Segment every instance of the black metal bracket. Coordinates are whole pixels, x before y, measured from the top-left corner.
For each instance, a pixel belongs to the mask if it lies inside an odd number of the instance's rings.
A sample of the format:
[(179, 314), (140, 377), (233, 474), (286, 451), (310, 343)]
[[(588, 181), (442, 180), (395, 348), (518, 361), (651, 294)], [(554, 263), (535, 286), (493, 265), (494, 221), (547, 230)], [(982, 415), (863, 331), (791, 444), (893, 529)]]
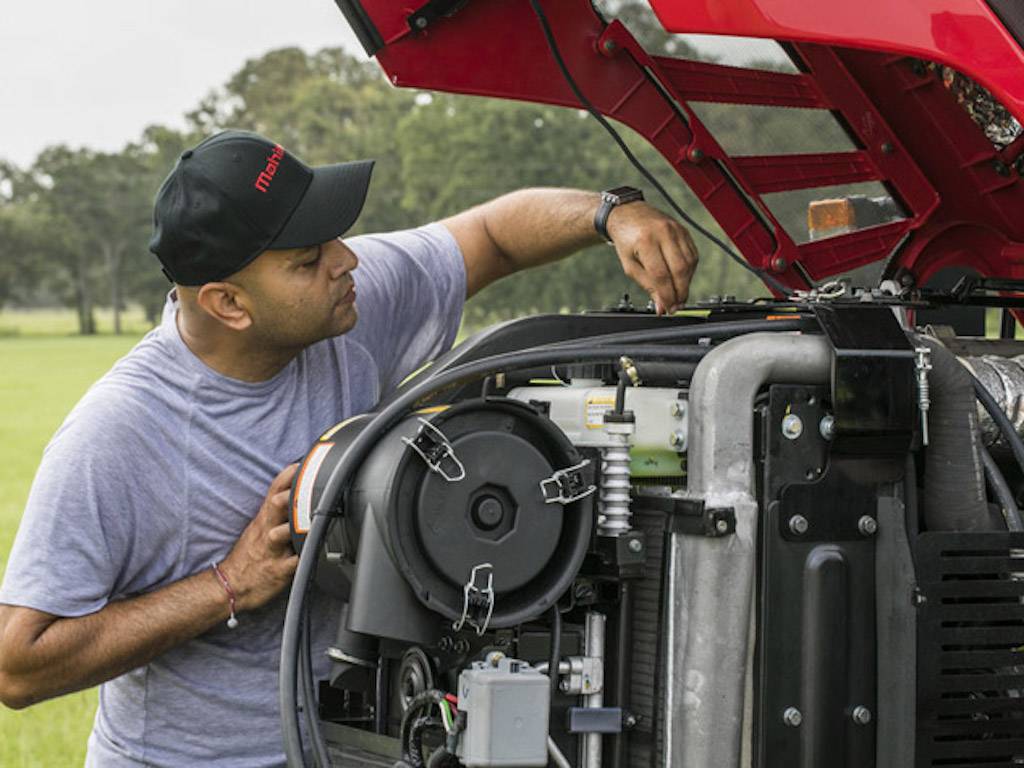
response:
[(817, 304), (812, 309), (832, 348), (831, 398), (835, 422), (834, 452), (891, 455), (908, 451), (917, 422), (917, 397), (914, 352), (904, 331), (890, 307), (846, 306)]
[(666, 513), (666, 532), (713, 538), (719, 538), (736, 533), (736, 518), (734, 509), (729, 507), (709, 508), (702, 499), (690, 499), (644, 495), (639, 498), (634, 493), (633, 500), (642, 502), (644, 508)]
[(430, 0), (416, 11), (407, 17), (407, 23), (410, 29), (416, 32), (423, 31), (439, 19), (451, 16), (463, 8), (470, 0)]

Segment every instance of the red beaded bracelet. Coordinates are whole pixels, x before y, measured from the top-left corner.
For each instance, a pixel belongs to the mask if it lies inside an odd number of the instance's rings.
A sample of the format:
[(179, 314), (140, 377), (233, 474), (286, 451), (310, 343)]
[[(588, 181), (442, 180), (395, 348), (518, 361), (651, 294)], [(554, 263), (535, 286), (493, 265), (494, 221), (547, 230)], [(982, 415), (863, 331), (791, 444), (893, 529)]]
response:
[(235, 613), (236, 597), (235, 593), (226, 577), (221, 570), (216, 561), (211, 561), (210, 565), (227, 594), (229, 602), (230, 616), (227, 622), (227, 626), (232, 629), (238, 627), (238, 621)]

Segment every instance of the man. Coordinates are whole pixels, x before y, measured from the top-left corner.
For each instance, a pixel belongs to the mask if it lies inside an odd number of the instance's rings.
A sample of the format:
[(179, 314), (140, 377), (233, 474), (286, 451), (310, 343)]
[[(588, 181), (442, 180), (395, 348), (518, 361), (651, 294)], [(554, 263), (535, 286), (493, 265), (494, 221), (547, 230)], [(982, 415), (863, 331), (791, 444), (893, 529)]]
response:
[[(252, 133), (221, 132), (183, 154), (157, 195), (152, 249), (175, 284), (161, 323), (84, 396), (48, 446), (37, 474), (0, 593), (0, 700), (15, 708), (101, 683), (99, 707), (89, 745), (87, 766), (175, 765), (264, 766), (284, 761), (276, 705), (277, 671), (286, 588), (295, 568), (285, 509), (295, 464), (324, 428), (351, 414), (368, 410), (413, 370), (454, 343), (464, 299), (505, 275), (562, 257), (599, 239), (594, 223), (598, 210), (626, 272), (651, 293), (661, 312), (684, 303), (697, 254), (684, 228), (642, 202), (603, 203), (597, 194), (567, 190), (522, 190), (421, 229), (341, 240), (362, 209), (373, 163), (359, 162), (310, 169), (279, 146)], [(314, 646), (325, 648), (334, 625), (333, 605), (318, 614)]]

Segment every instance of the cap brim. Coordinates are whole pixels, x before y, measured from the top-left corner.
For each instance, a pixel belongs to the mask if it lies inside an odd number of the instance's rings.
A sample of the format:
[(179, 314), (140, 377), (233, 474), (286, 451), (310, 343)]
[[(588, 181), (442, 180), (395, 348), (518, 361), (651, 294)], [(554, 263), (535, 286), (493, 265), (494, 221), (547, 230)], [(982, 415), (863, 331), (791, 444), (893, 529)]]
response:
[(328, 241), (347, 232), (358, 218), (364, 204), (374, 164), (374, 160), (364, 160), (312, 168), (313, 177), (305, 193), (281, 231), (265, 248), (270, 249), (283, 249), (307, 247)]

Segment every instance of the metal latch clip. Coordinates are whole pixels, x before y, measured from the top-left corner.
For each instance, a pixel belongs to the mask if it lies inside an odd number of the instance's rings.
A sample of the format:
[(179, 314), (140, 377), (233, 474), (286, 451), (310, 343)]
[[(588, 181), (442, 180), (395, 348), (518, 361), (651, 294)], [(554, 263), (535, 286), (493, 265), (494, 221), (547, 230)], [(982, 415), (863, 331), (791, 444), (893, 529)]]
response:
[(586, 459), (576, 465), (558, 470), (549, 478), (540, 481), (539, 485), (545, 502), (549, 504), (553, 503), (568, 504), (584, 498), (595, 492), (596, 485), (588, 483), (587, 479), (583, 473), (583, 469), (589, 465), (590, 461)]

